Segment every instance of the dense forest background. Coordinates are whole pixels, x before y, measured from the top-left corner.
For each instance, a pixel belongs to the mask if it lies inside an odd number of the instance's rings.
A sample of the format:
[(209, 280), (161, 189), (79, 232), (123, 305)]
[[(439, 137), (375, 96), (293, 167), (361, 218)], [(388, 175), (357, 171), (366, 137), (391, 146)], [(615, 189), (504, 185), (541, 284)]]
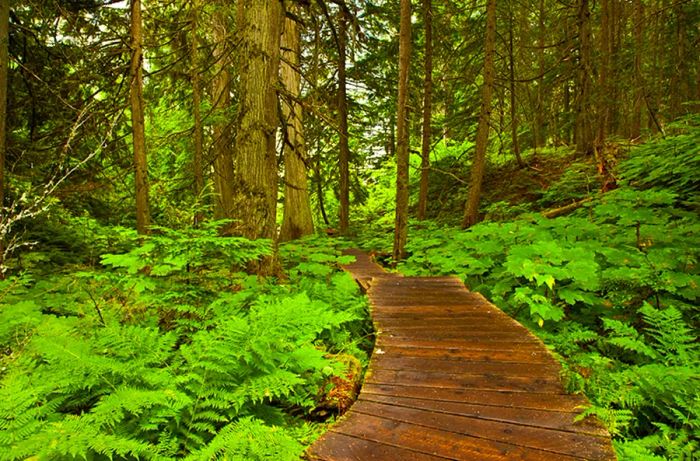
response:
[(569, 390), (586, 393), (592, 404), (583, 414), (597, 416), (609, 427), (620, 460), (695, 459), (700, 439), (700, 365), (697, 342), (700, 286), (700, 3), (693, 0), (496, 0), (478, 1), (260, 0), (0, 0), (0, 396), (0, 459), (297, 459), (333, 417), (348, 408), (371, 350), (373, 334), (365, 302), (351, 278), (339, 270), (343, 247), (360, 246), (375, 253), (377, 259), (407, 274), (455, 274), (538, 334), (559, 356)]

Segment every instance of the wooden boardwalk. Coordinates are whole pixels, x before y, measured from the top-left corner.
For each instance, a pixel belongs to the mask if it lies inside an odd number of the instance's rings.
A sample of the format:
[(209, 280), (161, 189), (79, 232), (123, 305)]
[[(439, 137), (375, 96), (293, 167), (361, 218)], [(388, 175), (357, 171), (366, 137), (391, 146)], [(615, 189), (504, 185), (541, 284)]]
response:
[(386, 273), (363, 252), (353, 251), (357, 261), (345, 267), (368, 292), (378, 339), (359, 399), (341, 419), (308, 450), (307, 457), (313, 461), (376, 460), (408, 461), (471, 460), (615, 460), (608, 432), (595, 420), (573, 421), (586, 399), (565, 393), (559, 380), (559, 365), (542, 343), (525, 328), (479, 295), (468, 291), (459, 279), (450, 277), (403, 277)]

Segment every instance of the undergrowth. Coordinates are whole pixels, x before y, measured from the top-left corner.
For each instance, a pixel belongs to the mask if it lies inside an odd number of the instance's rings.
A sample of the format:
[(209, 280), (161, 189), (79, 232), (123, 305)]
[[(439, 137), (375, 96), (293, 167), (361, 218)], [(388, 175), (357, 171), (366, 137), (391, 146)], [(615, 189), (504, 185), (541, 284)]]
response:
[[(502, 219), (482, 222), (466, 231), (429, 221), (414, 222), (409, 233), (408, 259), (397, 267), (405, 275), (458, 275), (472, 290), (481, 292), (508, 313), (525, 323), (562, 357), (564, 381), (571, 392), (585, 392), (592, 404), (582, 415), (596, 415), (607, 425), (620, 460), (692, 459), (700, 449), (700, 353), (698, 342), (700, 283), (700, 220), (698, 216), (700, 192), (696, 165), (700, 165), (700, 127), (691, 123), (683, 127), (682, 134), (635, 148), (616, 171), (621, 187), (603, 194), (592, 191), (591, 169), (583, 165), (569, 172), (541, 194), (540, 206), (588, 196), (593, 198), (572, 214), (548, 220), (528, 207), (512, 207), (503, 201), (488, 209)], [(387, 252), (391, 244), (382, 230), (369, 229), (363, 234), (372, 248)]]
[(317, 436), (318, 426), (312, 423), (313, 413), (332, 383), (331, 377), (344, 375), (347, 362), (340, 355), (353, 354), (366, 363), (367, 340), (366, 305), (351, 277), (339, 271), (337, 264), (348, 261), (336, 248), (341, 243), (319, 238), (282, 246), (281, 253), (288, 280), (261, 280), (242, 271), (247, 263), (271, 252), (269, 242), (217, 236), (217, 222), (203, 229), (182, 231), (160, 228), (140, 244), (131, 232), (120, 236), (131, 250), (101, 256), (102, 268), (66, 268), (66, 272), (34, 279), (31, 272), (0, 282), (0, 346), (3, 350), (0, 375), (0, 460), (39, 459), (79, 459), (298, 460), (305, 446)]

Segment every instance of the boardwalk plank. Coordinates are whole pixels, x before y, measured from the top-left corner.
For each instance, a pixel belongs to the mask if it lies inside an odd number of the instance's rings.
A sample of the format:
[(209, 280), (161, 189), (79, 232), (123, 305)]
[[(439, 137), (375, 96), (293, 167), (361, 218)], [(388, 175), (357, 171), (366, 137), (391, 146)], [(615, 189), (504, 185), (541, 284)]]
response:
[(587, 403), (585, 399), (578, 395), (558, 394), (526, 393), (520, 392), (487, 390), (470, 388), (466, 389), (450, 389), (413, 386), (405, 386), (393, 384), (376, 384), (368, 383), (363, 386), (362, 395), (381, 395), (449, 402), (458, 402), (479, 404), (484, 405), (553, 411), (572, 412), (576, 411)]
[(333, 438), (335, 443), (331, 444), (319, 444), (319, 448), (314, 454), (314, 459), (321, 461), (362, 461), (381, 460), (422, 461), (437, 461), (454, 460), (454, 458), (448, 458), (436, 456), (364, 439), (337, 433), (331, 432)]
[(555, 364), (556, 362), (546, 351), (535, 348), (504, 348), (497, 344), (490, 344), (472, 343), (472, 348), (464, 346), (459, 348), (441, 347), (423, 347), (406, 344), (388, 342), (383, 339), (376, 344), (375, 355), (399, 357), (404, 357), (446, 359), (461, 359), (479, 361), (530, 363), (548, 363)]
[(396, 384), (410, 385), (417, 383), (424, 387), (431, 387), (449, 389), (473, 388), (478, 389), (511, 391), (549, 393), (562, 393), (563, 389), (557, 377), (548, 376), (532, 377), (513, 376), (504, 374), (456, 374), (434, 373), (422, 371), (371, 369), (366, 379), (367, 383)]
[(594, 435), (607, 438), (607, 432), (603, 426), (595, 420), (588, 418), (572, 425), (572, 419), (578, 412), (532, 409), (507, 406), (497, 406), (478, 403), (453, 402), (412, 397), (401, 397), (394, 395), (386, 395), (367, 393), (363, 393), (362, 400), (378, 403), (382, 403), (449, 414), (517, 424), (556, 430)]
[(492, 361), (475, 361), (447, 359), (430, 357), (426, 358), (412, 357), (400, 357), (384, 354), (373, 358), (373, 369), (396, 370), (410, 370), (439, 372), (448, 374), (461, 373), (490, 373), (505, 372), (510, 375), (525, 376), (540, 376), (544, 374), (558, 373), (559, 369), (558, 365), (552, 362), (548, 363), (527, 363)]
[(468, 416), (440, 413), (422, 409), (418, 409), (361, 400), (355, 403), (354, 411), (359, 413), (402, 422), (420, 425), (434, 429), (451, 432), (463, 435), (561, 454), (576, 457), (585, 452), (587, 458), (598, 460), (604, 459), (608, 456), (606, 439), (599, 437), (567, 431), (562, 431), (498, 421), (492, 421)]
[(345, 267), (368, 294), (377, 335), (375, 347), (359, 399), (339, 422), (308, 450), (308, 458), (319, 461), (380, 460), (434, 461), (499, 460), (615, 460), (608, 433), (599, 421), (589, 418), (575, 423), (576, 417), (587, 403), (584, 397), (565, 394), (559, 378), (560, 366), (541, 341), (528, 330), (476, 293), (469, 292), (459, 279), (452, 277), (406, 277), (387, 273), (361, 251), (350, 250), (357, 260)]
[[(374, 441), (379, 441), (406, 449), (416, 451), (435, 456), (440, 456), (458, 460), (509, 461), (515, 460), (530, 461), (552, 460), (554, 454), (550, 452), (529, 448), (432, 428), (423, 425), (404, 422), (356, 412), (351, 412), (346, 419), (335, 427), (332, 431), (338, 433)], [(582, 458), (556, 454), (557, 460), (568, 461), (581, 459)]]

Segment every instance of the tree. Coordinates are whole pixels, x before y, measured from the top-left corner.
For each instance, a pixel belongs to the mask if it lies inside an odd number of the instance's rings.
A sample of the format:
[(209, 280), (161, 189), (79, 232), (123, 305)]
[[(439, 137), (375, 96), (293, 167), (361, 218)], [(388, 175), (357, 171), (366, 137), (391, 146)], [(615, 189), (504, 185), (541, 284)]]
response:
[(423, 101), (422, 137), (421, 154), (421, 168), (418, 210), (417, 216), (419, 220), (425, 219), (428, 194), (431, 141), (432, 97), (433, 48), (432, 43), (432, 0), (423, 0), (423, 10), (425, 33), (424, 72)]
[(399, 69), (397, 115), (397, 142), (396, 157), (397, 167), (395, 224), (393, 251), (393, 257), (396, 262), (405, 257), (405, 246), (407, 239), (408, 217), (408, 179), (409, 157), (408, 108), (409, 76), (411, 45), (411, 7), (410, 0), (401, 0), (400, 6), (399, 57)]
[[(214, 216), (218, 219), (234, 219), (234, 175), (230, 113), (231, 99), (230, 50), (228, 44), (229, 40), (226, 7), (224, 3), (217, 3), (213, 16), (213, 29), (215, 69), (215, 75), (212, 82), (212, 105), (216, 119), (213, 126), (214, 180), (216, 199), (214, 210)], [(230, 234), (231, 225), (224, 231)]]
[(634, 104), (629, 136), (632, 139), (637, 139), (641, 134), (642, 109), (645, 97), (644, 91), (645, 85), (642, 73), (643, 58), (644, 28), (643, 20), (644, 14), (642, 0), (634, 0), (633, 26), (634, 36), (634, 76), (633, 80), (635, 84)]
[(141, 6), (141, 0), (131, 0), (131, 52), (130, 75), (130, 98), (135, 179), (136, 208), (137, 230), (139, 234), (147, 234), (150, 222), (148, 179), (148, 169), (146, 152), (143, 91), (143, 48)]
[(578, 54), (576, 112), (576, 128), (575, 132), (576, 142), (576, 150), (579, 155), (589, 155), (593, 153), (594, 147), (594, 130), (592, 119), (593, 108), (591, 102), (591, 74), (591, 32), (589, 0), (578, 0), (577, 22), (579, 38), (578, 49)]
[[(202, 94), (200, 72), (198, 56), (199, 43), (198, 38), (199, 16), (199, 0), (191, 0), (190, 53), (191, 62), (190, 65), (190, 77), (192, 88), (193, 124), (193, 145), (194, 149), (193, 162), (194, 186), (194, 196), (199, 199), (202, 195), (204, 187), (203, 162), (203, 129), (201, 113), (201, 106)], [(196, 227), (204, 218), (202, 213), (197, 211), (194, 217), (194, 223)]]
[(482, 183), (484, 172), (489, 133), (491, 114), (491, 101), (494, 88), (495, 78), (494, 58), (496, 35), (496, 0), (488, 0), (486, 10), (485, 58), (484, 63), (484, 80), (480, 113), (477, 129), (474, 160), (472, 165), (468, 199), (466, 203), (462, 226), (466, 228), (478, 222), (479, 216), (479, 207)]
[[(282, 3), (277, 0), (263, 2), (258, 0), (243, 0), (242, 8), (241, 40), (239, 46), (239, 73), (240, 83), (235, 145), (236, 159), (235, 191), (236, 195), (234, 212), (236, 234), (251, 239), (267, 239), (276, 240), (277, 174), (276, 137), (278, 122), (278, 104), (276, 86), (278, 80), (280, 56), (280, 39), (283, 16)], [(274, 272), (274, 258), (264, 258), (254, 270), (262, 276)]]
[(282, 61), (280, 66), (281, 78), (285, 90), (287, 94), (281, 104), (284, 134), (283, 152), (284, 156), (284, 214), (279, 239), (285, 241), (299, 238), (313, 233), (314, 229), (310, 205), (306, 162), (307, 162), (303, 128), (303, 109), (299, 100), (301, 85), (300, 60), (300, 32), (296, 21), (288, 16), (284, 22), (281, 46)]
[(514, 30), (515, 26), (514, 15), (511, 4), (509, 12), (508, 50), (509, 78), (510, 109), (511, 127), (511, 140), (513, 152), (516, 158), (519, 167), (522, 168), (525, 166), (521, 155), (518, 134), (518, 123), (516, 101), (516, 85), (515, 68), (514, 37)]
[(339, 152), (339, 225), (341, 234), (346, 234), (349, 226), (349, 145), (346, 78), (346, 53), (347, 31), (347, 19), (345, 15), (345, 11), (341, 9), (338, 14), (338, 91), (337, 95), (338, 117), (338, 123), (340, 135)]
[[(9, 0), (0, 1), (0, 223), (4, 223), (6, 216), (4, 207), (5, 187), (5, 169), (6, 147), (6, 131), (8, 83), (9, 59), (8, 47), (9, 43)], [(5, 244), (4, 239), (0, 239), (0, 268), (4, 267), (4, 256)], [(4, 271), (0, 271), (0, 278), (4, 278)]]

